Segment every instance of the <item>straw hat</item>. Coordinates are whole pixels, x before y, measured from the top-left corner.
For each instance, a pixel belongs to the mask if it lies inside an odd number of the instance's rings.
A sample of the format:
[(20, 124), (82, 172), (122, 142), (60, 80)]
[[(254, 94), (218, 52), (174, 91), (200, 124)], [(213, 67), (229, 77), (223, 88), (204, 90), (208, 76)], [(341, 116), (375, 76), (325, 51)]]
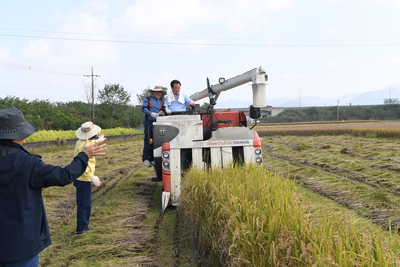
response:
[(162, 92), (164, 96), (165, 94), (166, 96), (167, 91), (166, 93), (166, 89), (165, 91), (161, 86), (155, 86), (155, 88), (154, 89), (150, 89), (151, 92)]
[(88, 139), (98, 134), (101, 130), (102, 129), (98, 126), (89, 121), (82, 124), (80, 128), (78, 128), (75, 134), (80, 139), (84, 139), (82, 140)]
[(35, 132), (35, 128), (31, 124), (25, 120), (23, 113), (19, 110), (15, 108), (6, 108), (0, 110), (0, 139), (21, 140), (27, 138)]

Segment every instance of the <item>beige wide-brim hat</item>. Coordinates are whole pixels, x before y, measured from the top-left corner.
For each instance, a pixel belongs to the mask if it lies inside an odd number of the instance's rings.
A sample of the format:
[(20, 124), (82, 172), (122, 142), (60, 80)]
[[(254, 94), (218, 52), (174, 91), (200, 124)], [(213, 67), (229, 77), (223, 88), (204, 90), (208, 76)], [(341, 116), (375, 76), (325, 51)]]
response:
[(155, 87), (154, 89), (150, 89), (151, 92), (162, 92), (164, 96), (165, 94), (166, 96), (167, 91), (165, 90), (160, 86), (155, 86)]
[(80, 128), (78, 128), (76, 132), (76, 136), (80, 139), (84, 139), (82, 140), (88, 139), (100, 133), (101, 129), (100, 127), (96, 125), (89, 121), (82, 124)]

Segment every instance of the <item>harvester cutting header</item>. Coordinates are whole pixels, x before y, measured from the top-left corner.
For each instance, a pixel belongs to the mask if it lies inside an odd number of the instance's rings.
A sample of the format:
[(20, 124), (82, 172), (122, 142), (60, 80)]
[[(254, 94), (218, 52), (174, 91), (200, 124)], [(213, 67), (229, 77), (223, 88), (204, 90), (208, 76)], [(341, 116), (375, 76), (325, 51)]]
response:
[(221, 92), (252, 82), (253, 100), (249, 114), (252, 119), (259, 119), (261, 115), (261, 108), (266, 106), (266, 86), (267, 76), (265, 71), (260, 67), (229, 79), (220, 78), (217, 84), (211, 86), (207, 77), (207, 88), (190, 96), (194, 102), (208, 97), (210, 101), (207, 112), (201, 113), (198, 104), (187, 113), (191, 115), (173, 114), (169, 116), (158, 117), (152, 126), (154, 155), (157, 178), (163, 181), (164, 185), (162, 196), (162, 211), (170, 204), (175, 206), (179, 204), (181, 177), (192, 166), (203, 169), (214, 168), (236, 164), (253, 164), (259, 166), (263, 163), (261, 141), (256, 131), (247, 128), (247, 119), (244, 112), (228, 111), (215, 112), (213, 108)]

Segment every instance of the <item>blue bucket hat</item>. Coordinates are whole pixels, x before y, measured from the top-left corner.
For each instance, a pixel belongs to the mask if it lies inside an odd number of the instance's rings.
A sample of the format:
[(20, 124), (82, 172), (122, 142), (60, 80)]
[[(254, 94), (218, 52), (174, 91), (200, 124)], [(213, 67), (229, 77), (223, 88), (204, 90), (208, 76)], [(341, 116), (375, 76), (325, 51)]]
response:
[(15, 108), (6, 108), (0, 110), (0, 139), (21, 140), (27, 138), (35, 132), (35, 128), (31, 124), (25, 120), (23, 113), (19, 110)]

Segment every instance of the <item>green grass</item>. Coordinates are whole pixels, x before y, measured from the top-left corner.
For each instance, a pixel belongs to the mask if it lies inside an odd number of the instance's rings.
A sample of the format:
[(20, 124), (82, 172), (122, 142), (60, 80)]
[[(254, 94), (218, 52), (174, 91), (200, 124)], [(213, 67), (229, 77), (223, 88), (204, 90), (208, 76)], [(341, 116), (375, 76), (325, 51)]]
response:
[[(106, 141), (108, 149), (105, 156), (97, 157), (96, 174), (103, 180), (103, 184), (100, 188), (93, 187), (93, 199), (91, 220), (89, 226), (91, 230), (81, 235), (75, 235), (75, 189), (71, 184), (64, 187), (52, 187), (44, 189), (43, 193), (53, 244), (40, 253), (40, 267), (48, 267), (73, 266), (77, 267), (96, 266), (173, 266), (177, 262), (180, 266), (195, 267), (201, 262), (201, 258), (197, 255), (192, 237), (192, 230), (184, 222), (177, 224), (177, 209), (168, 208), (165, 215), (161, 217), (161, 199), (162, 183), (156, 183), (150, 182), (150, 177), (154, 176), (153, 168), (142, 168), (141, 158), (142, 138), (135, 137), (128, 140), (118, 141)], [(44, 162), (58, 165), (65, 166), (72, 160), (73, 147), (52, 148), (38, 149), (34, 152), (43, 155)]]

